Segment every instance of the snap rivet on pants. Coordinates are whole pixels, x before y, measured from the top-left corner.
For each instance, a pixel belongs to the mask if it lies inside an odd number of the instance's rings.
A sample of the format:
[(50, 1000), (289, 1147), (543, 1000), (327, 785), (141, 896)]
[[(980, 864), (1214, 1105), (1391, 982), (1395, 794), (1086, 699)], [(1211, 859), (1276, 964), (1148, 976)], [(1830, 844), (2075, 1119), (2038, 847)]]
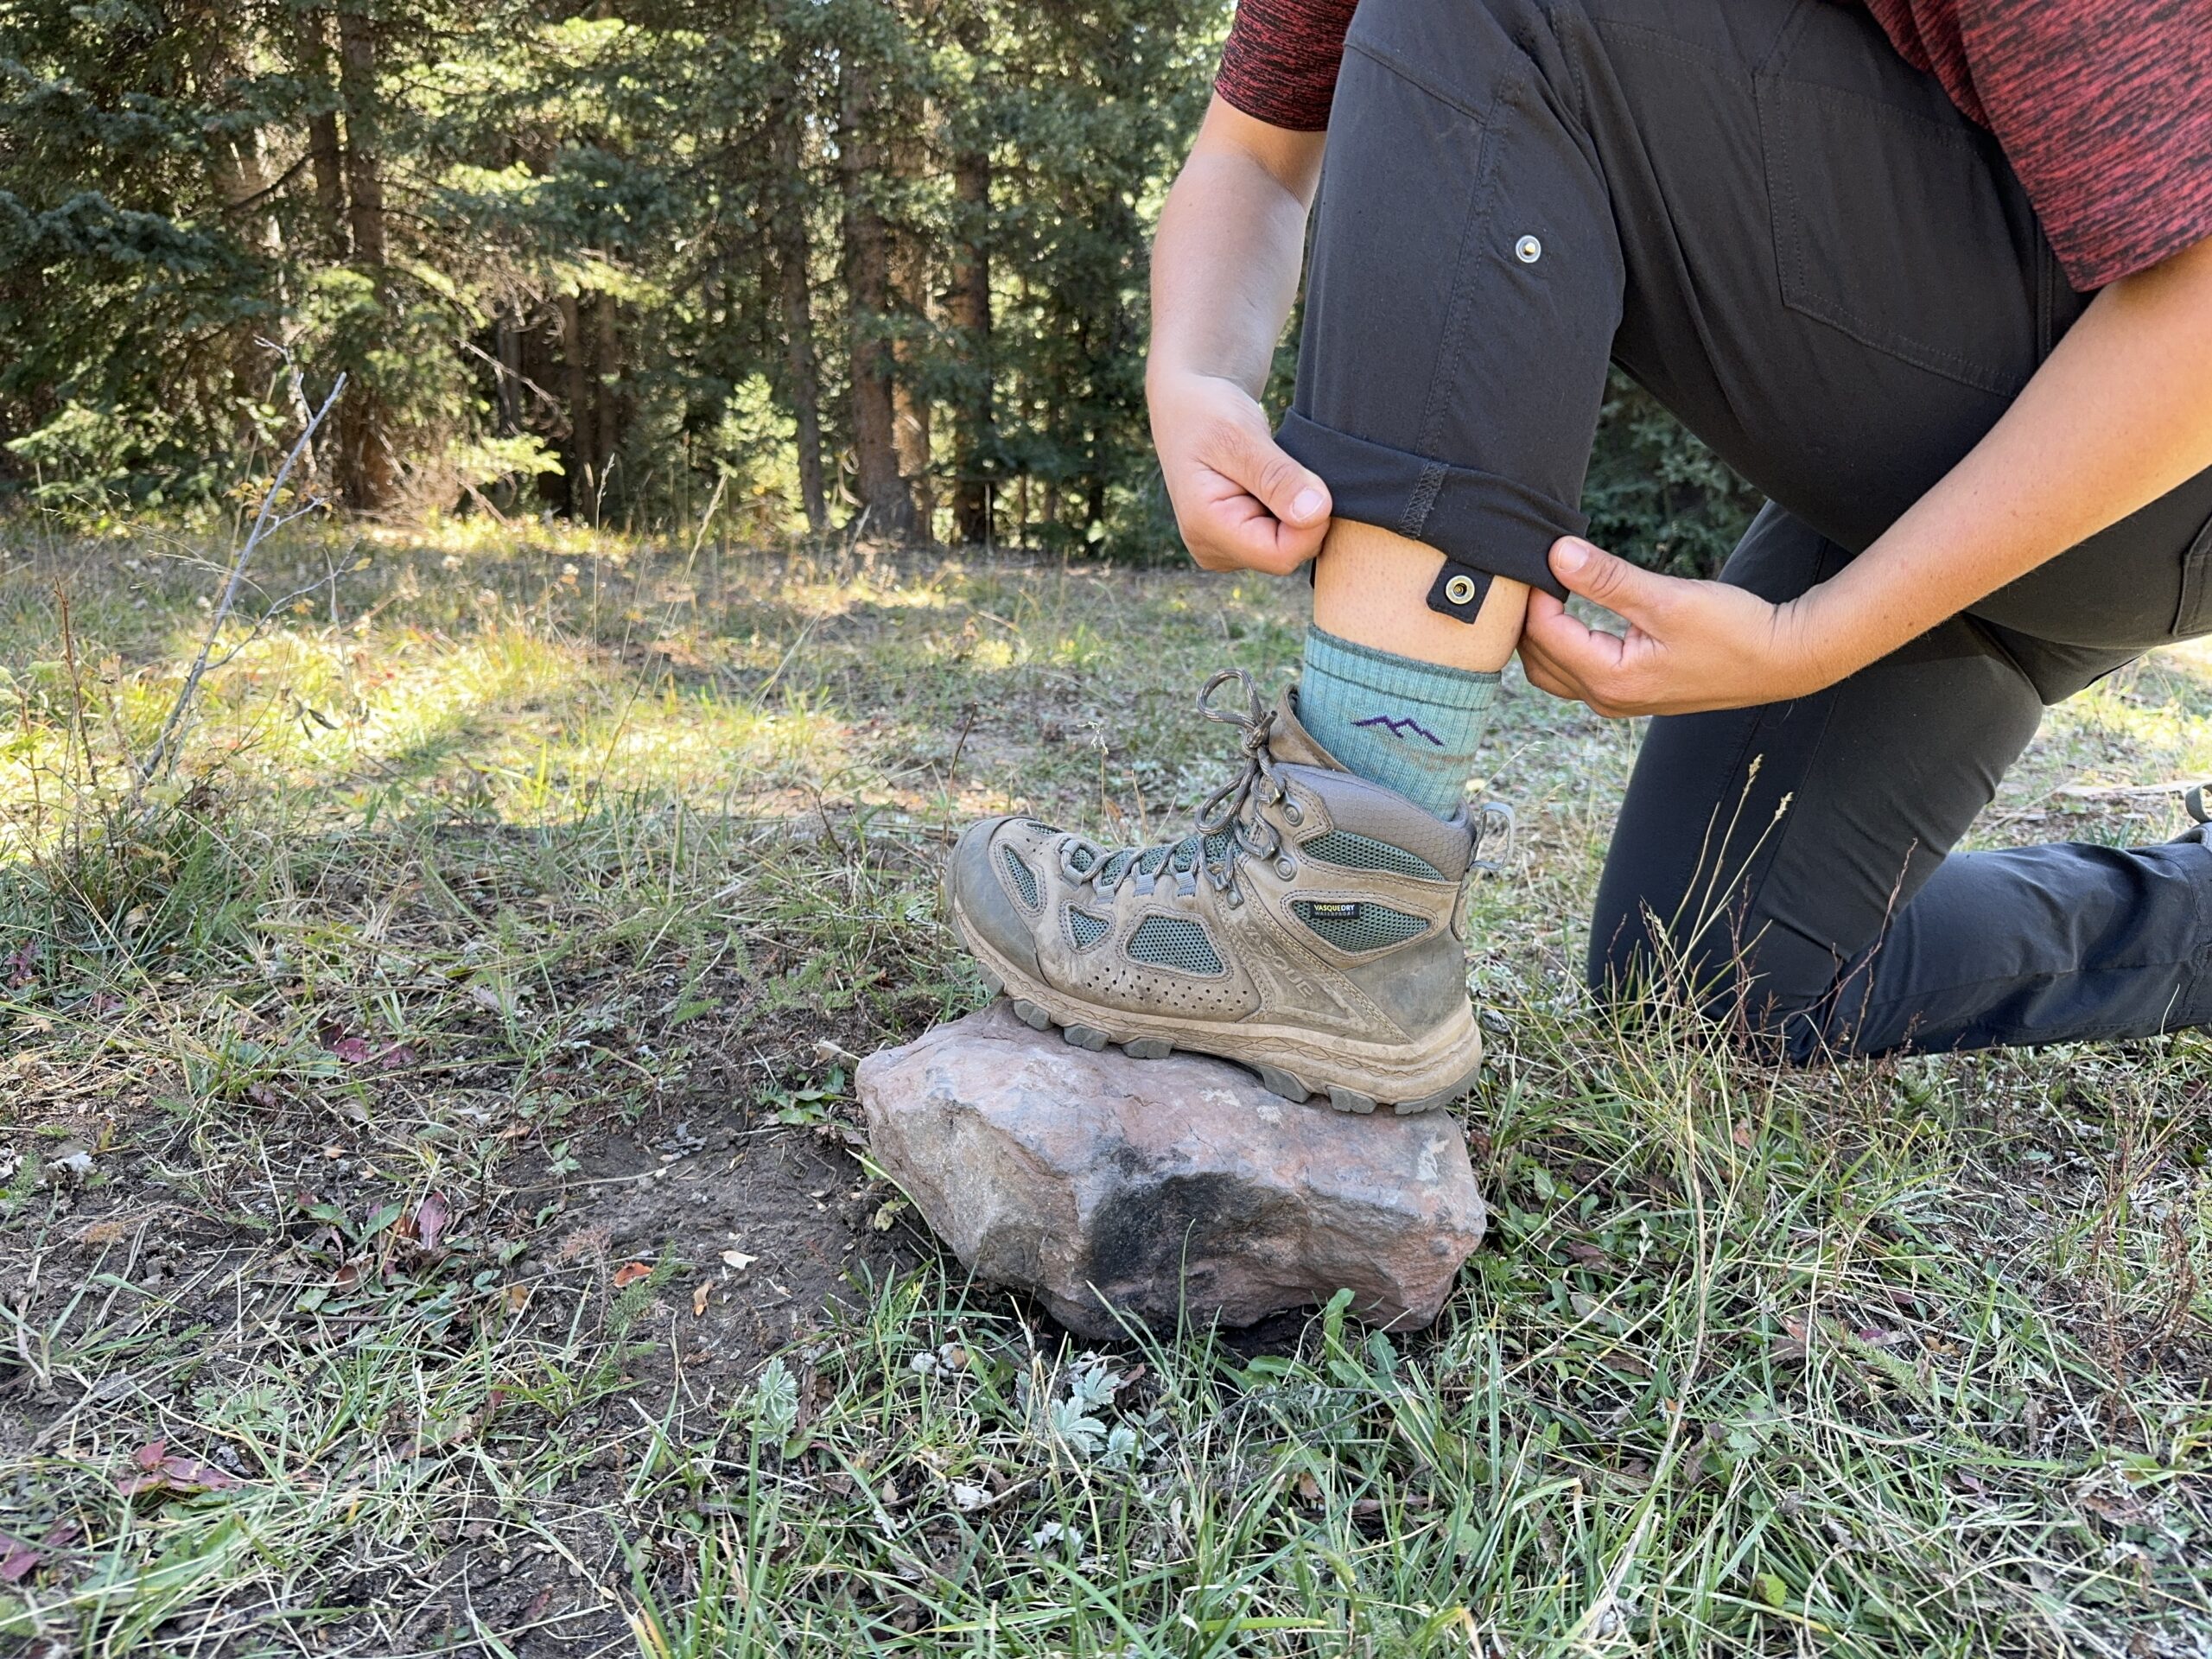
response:
[(1524, 235), (1516, 242), (1515, 249), (1516, 256), (1522, 263), (1532, 264), (1541, 257), (1542, 249), (1540, 240), (1535, 235)]
[(1471, 578), (1465, 575), (1458, 575), (1449, 578), (1445, 586), (1446, 597), (1452, 603), (1461, 605), (1470, 602), (1475, 593), (1475, 584)]

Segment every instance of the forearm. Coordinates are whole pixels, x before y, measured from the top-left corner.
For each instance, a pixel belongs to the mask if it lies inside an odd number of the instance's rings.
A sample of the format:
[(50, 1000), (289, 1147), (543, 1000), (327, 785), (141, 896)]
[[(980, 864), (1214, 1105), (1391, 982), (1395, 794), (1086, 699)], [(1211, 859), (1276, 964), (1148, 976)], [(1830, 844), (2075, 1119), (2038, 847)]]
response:
[(1845, 570), (1790, 607), (1785, 624), (1834, 681), (1872, 662), (2212, 466), (2212, 242), (2203, 243), (2101, 292), (1993, 429), (1960, 463)]
[(1162, 210), (1151, 269), (1153, 329), (1147, 374), (1198, 373), (1226, 378), (1257, 397), (1295, 296), (1307, 210), (1319, 168), (1323, 137), (1266, 127), (1217, 99)]

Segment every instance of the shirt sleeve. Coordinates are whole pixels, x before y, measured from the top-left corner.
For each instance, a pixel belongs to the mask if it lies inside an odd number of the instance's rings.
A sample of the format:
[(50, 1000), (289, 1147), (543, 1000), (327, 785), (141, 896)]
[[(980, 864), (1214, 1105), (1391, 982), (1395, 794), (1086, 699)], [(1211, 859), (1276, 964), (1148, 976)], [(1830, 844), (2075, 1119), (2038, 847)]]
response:
[(2045, 228), (2072, 286), (2085, 291), (2148, 267), (2212, 234), (2212, 4), (2206, 0), (1961, 0), (1958, 22), (1974, 89)]
[(1326, 128), (1345, 36), (1357, 0), (1239, 0), (1214, 88), (1225, 101), (1257, 120), (1288, 130), (1314, 132)]

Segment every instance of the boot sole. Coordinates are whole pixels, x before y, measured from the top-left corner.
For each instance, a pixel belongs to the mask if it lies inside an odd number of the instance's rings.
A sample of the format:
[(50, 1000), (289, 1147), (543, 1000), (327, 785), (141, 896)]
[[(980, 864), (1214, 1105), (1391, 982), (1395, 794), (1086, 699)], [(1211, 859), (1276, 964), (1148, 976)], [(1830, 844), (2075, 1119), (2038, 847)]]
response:
[(1230, 1061), (1255, 1071), (1266, 1090), (1292, 1102), (1322, 1101), (1338, 1112), (1367, 1115), (1382, 1109), (1406, 1116), (1446, 1106), (1471, 1092), (1478, 1079), (1483, 1042), (1471, 1007), (1465, 1011), (1464, 1027), (1452, 1026), (1409, 1057), (1400, 1050), (1346, 1039), (1325, 1040), (1287, 1027), (1205, 1026), (1124, 1010), (1103, 1010), (1083, 1005), (1037, 982), (976, 938), (967, 926), (957, 899), (950, 906), (955, 931), (980, 967), (990, 992), (1007, 995), (1017, 1018), (1037, 1031), (1058, 1027), (1069, 1045), (1096, 1052), (1112, 1044), (1140, 1061), (1162, 1058), (1178, 1050)]

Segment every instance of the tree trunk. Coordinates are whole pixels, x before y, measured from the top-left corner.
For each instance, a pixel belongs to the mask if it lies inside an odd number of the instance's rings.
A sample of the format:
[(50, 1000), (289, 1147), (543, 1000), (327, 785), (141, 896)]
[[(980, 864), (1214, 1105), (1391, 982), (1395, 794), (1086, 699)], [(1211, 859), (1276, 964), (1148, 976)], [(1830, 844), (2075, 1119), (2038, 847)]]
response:
[[(819, 370), (813, 338), (806, 246), (802, 231), (795, 245), (787, 245), (779, 251), (780, 282), (786, 338), (786, 349), (803, 505), (810, 528), (818, 532), (827, 528), (828, 519), (822, 443)], [(797, 213), (787, 211), (784, 218), (796, 219)]]
[(881, 149), (870, 130), (873, 99), (857, 69), (849, 62), (843, 67), (839, 148), (844, 209), (843, 264), (849, 308), (850, 406), (860, 498), (869, 531), (880, 537), (903, 540), (914, 531), (914, 504), (900, 471), (895, 438), (894, 363), (885, 328), (890, 302), (890, 255), (887, 230), (874, 196), (881, 175)]
[(502, 304), (495, 313), (495, 354), (499, 366), (496, 382), (497, 432), (500, 437), (513, 437), (522, 431), (521, 385), (522, 376), (522, 327), (512, 305)]
[[(931, 309), (929, 244), (910, 226), (901, 225), (892, 234), (895, 307), (901, 322), (893, 342), (894, 445), (900, 471), (914, 504), (916, 529), (923, 541), (934, 540), (934, 489), (931, 404), (920, 382), (921, 359)], [(926, 163), (920, 136), (927, 122), (918, 112), (897, 111), (892, 124), (896, 137), (890, 149), (890, 168), (903, 185), (920, 179)]]
[[(340, 92), (346, 116), (344, 162), (353, 258), (370, 277), (380, 318), (388, 303), (386, 227), (378, 139), (376, 25), (355, 0), (349, 0), (338, 12)], [(387, 411), (378, 389), (359, 365), (341, 407), (340, 423), (340, 468), (346, 498), (355, 509), (373, 512), (391, 507), (397, 495), (397, 472), (389, 436)]]
[(355, 4), (347, 4), (339, 13), (340, 87), (346, 111), (346, 170), (354, 257), (360, 264), (381, 269), (387, 261), (386, 228), (378, 125), (375, 23)]
[(772, 123), (771, 138), (776, 202), (772, 230), (784, 324), (790, 399), (796, 425), (796, 445), (802, 502), (810, 529), (818, 533), (829, 527), (822, 448), (820, 375), (811, 318), (810, 251), (804, 209), (806, 181), (803, 174), (795, 89), (780, 99)]
[(957, 331), (970, 382), (959, 410), (959, 455), (952, 502), (955, 540), (968, 543), (988, 543), (991, 538), (988, 462), (994, 437), (988, 242), (990, 167), (988, 154), (980, 148), (956, 152), (951, 162), (954, 191), (961, 222), (954, 242), (951, 282), (947, 298), (948, 318)]
[[(894, 442), (899, 467), (914, 505), (916, 527), (925, 541), (933, 539), (934, 489), (931, 404), (918, 385), (918, 345), (909, 330), (894, 342), (893, 357), (899, 371), (894, 380)], [(928, 311), (928, 251), (918, 237), (902, 236), (899, 239), (899, 308), (918, 322), (926, 322)]]
[(593, 449), (595, 431), (588, 401), (587, 350), (579, 297), (564, 292), (556, 300), (561, 336), (563, 398), (569, 432), (567, 504), (569, 517), (581, 520), (589, 518), (600, 472)]
[[(271, 209), (272, 181), (259, 125), (210, 131), (205, 153), (209, 181), (221, 219), (233, 226), (242, 245), (269, 262), (272, 278), (281, 286), (284, 248), (280, 225)], [(269, 391), (278, 366), (260, 340), (271, 329), (265, 320), (238, 315), (226, 327), (232, 404), (238, 410), (232, 441), (243, 448), (253, 442), (253, 424), (246, 411)], [(209, 30), (205, 39), (207, 49), (196, 67), (200, 82), (208, 88), (227, 87), (244, 70), (237, 54), (238, 42), (226, 32)], [(239, 113), (235, 104), (226, 99), (227, 113)]]
[(612, 295), (601, 293), (594, 296), (592, 308), (594, 329), (592, 385), (594, 423), (594, 450), (602, 477), (601, 494), (620, 449), (620, 352), (616, 302)]
[[(325, 109), (307, 118), (307, 142), (321, 234), (330, 257), (347, 259), (351, 252), (338, 114), (334, 109)], [(331, 88), (328, 35), (325, 16), (320, 10), (303, 8), (298, 15), (298, 65), (302, 76), (327, 94)]]

